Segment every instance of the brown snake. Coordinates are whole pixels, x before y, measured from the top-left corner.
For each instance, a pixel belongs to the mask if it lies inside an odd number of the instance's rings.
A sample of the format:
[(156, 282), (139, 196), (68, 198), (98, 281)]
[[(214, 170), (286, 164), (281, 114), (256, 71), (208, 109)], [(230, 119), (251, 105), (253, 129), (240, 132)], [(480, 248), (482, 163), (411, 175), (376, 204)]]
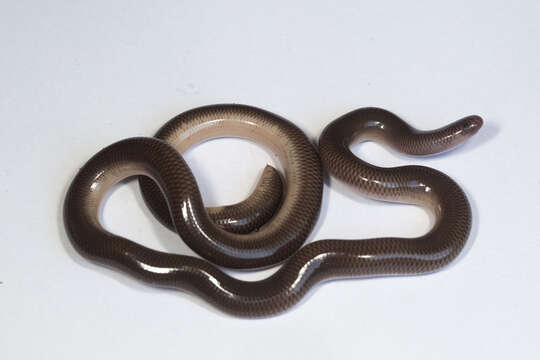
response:
[[(265, 316), (281, 312), (297, 303), (315, 283), (332, 278), (427, 273), (441, 268), (457, 256), (467, 240), (471, 225), (471, 210), (465, 194), (453, 180), (437, 170), (420, 166), (385, 168), (373, 166), (357, 158), (349, 149), (351, 142), (371, 140), (383, 143), (398, 151), (415, 155), (434, 154), (454, 148), (475, 134), (482, 125), (481, 117), (470, 116), (433, 131), (417, 131), (395, 115), (383, 109), (365, 108), (348, 113), (327, 126), (319, 139), (319, 150), (323, 165), (333, 176), (353, 186), (368, 197), (423, 206), (435, 213), (435, 226), (426, 234), (416, 238), (382, 238), (362, 240), (319, 240), (300, 248), (312, 229), (319, 213), (322, 193), (322, 166), (316, 151), (301, 130), (283, 118), (263, 110), (245, 105), (212, 105), (187, 111), (168, 122), (158, 133), (156, 138), (133, 138), (120, 141), (100, 151), (81, 168), (69, 188), (64, 205), (64, 223), (71, 242), (83, 256), (125, 271), (139, 279), (159, 286), (185, 290), (198, 295), (224, 311), (243, 317)], [(245, 201), (231, 207), (205, 209), (194, 177), (180, 154), (190, 147), (205, 140), (225, 136), (243, 137), (262, 143), (276, 153), (285, 171), (282, 197), (279, 177), (272, 168), (267, 168), (254, 194)], [(119, 181), (133, 175), (144, 175), (141, 186), (146, 202), (162, 222), (175, 230), (190, 247), (205, 259), (156, 251), (106, 231), (99, 222), (99, 208), (105, 194)], [(283, 266), (269, 278), (253, 282), (234, 279), (212, 264), (240, 268), (268, 266), (286, 260)]]

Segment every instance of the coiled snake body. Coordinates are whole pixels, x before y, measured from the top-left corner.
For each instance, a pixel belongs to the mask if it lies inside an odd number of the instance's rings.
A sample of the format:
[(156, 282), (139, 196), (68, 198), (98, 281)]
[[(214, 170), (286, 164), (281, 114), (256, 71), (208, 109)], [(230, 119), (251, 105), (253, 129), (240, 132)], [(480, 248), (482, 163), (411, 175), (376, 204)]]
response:
[[(224, 311), (243, 317), (266, 316), (284, 311), (299, 301), (314, 284), (330, 278), (423, 273), (436, 270), (455, 258), (466, 242), (471, 227), (471, 210), (466, 196), (455, 182), (439, 171), (421, 166), (382, 168), (363, 162), (350, 152), (349, 146), (353, 141), (377, 140), (399, 151), (415, 155), (433, 154), (451, 149), (472, 136), (483, 125), (480, 117), (470, 116), (437, 130), (427, 132), (415, 130), (394, 114), (378, 108), (363, 108), (347, 114), (328, 125), (319, 139), (320, 157), (305, 135), (293, 124), (276, 115), (260, 109), (243, 105), (212, 105), (184, 112), (166, 124), (154, 138), (132, 138), (118, 142), (100, 151), (81, 168), (69, 188), (64, 205), (64, 223), (71, 242), (83, 256), (125, 271), (146, 282), (160, 286), (186, 290), (200, 296)], [(320, 240), (301, 246), (311, 231), (319, 213), (323, 186), (321, 160), (323, 165), (333, 176), (350, 184), (369, 197), (424, 206), (435, 214), (436, 222), (430, 233), (414, 239), (384, 238), (361, 240)], [(284, 185), (275, 169), (267, 166), (256, 190), (247, 200), (233, 206), (205, 209), (195, 179), (179, 153), (202, 141), (223, 136), (245, 137), (264, 144), (275, 152), (284, 168)], [(106, 231), (99, 222), (99, 208), (105, 194), (117, 181), (139, 174), (143, 195), (150, 208), (163, 223), (176, 231), (187, 244), (205, 259), (156, 251)], [(269, 278), (253, 282), (239, 280), (229, 276), (213, 264), (241, 268), (269, 266), (284, 261), (283, 266)]]

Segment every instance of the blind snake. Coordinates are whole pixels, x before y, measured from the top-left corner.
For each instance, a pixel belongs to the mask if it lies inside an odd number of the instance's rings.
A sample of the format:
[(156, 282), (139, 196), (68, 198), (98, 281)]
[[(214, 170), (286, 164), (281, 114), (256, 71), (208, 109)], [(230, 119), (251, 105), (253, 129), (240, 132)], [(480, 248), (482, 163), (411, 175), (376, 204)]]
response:
[[(425, 166), (378, 167), (362, 161), (348, 149), (356, 141), (377, 141), (400, 152), (415, 155), (428, 155), (450, 150), (474, 135), (483, 124), (479, 116), (469, 116), (437, 130), (427, 131), (416, 130), (391, 112), (377, 108), (362, 108), (346, 114), (329, 124), (320, 136), (317, 151), (300, 129), (290, 122), (274, 114), (251, 106), (230, 104), (205, 106), (184, 112), (171, 120), (152, 138), (130, 138), (110, 145), (93, 156), (79, 171), (69, 187), (64, 204), (64, 224), (70, 240), (79, 253), (94, 261), (114, 267), (150, 284), (187, 291), (196, 294), (223, 311), (242, 317), (260, 317), (279, 313), (293, 306), (317, 283), (331, 278), (417, 274), (435, 271), (453, 260), (464, 246), (471, 228), (471, 210), (466, 196), (459, 186), (445, 174)], [(351, 185), (365, 195), (374, 199), (420, 205), (433, 212), (437, 220), (428, 234), (415, 238), (377, 238), (361, 240), (318, 240), (301, 247), (311, 231), (320, 211), (323, 183), (323, 166), (332, 176)], [(206, 140), (225, 136), (251, 139), (266, 146), (276, 154), (284, 169), (283, 183), (275, 169), (267, 166), (253, 194), (243, 202), (232, 206), (205, 209), (194, 177), (180, 154), (192, 146)], [(106, 231), (99, 221), (99, 208), (104, 197), (114, 184), (130, 176), (139, 176), (144, 200), (163, 223), (176, 231), (185, 242), (204, 259), (153, 250)], [(257, 281), (242, 281), (229, 276), (215, 265), (238, 268), (266, 267), (282, 262), (282, 267), (270, 277)]]

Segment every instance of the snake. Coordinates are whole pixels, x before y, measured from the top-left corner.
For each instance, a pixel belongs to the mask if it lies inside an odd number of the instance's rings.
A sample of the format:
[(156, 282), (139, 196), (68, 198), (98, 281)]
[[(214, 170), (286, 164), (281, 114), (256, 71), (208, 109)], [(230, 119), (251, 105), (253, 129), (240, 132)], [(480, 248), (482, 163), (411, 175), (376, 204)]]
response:
[[(446, 174), (428, 167), (412, 165), (387, 168), (375, 166), (360, 159), (349, 150), (353, 143), (375, 141), (396, 151), (412, 155), (430, 155), (450, 150), (465, 142), (481, 128), (484, 120), (478, 115), (468, 116), (436, 130), (425, 131), (416, 129), (394, 114), (381, 108), (361, 108), (345, 114), (327, 125), (319, 138), (318, 149), (296, 125), (280, 116), (256, 107), (236, 104), (217, 104), (188, 110), (169, 121), (154, 137), (140, 137), (121, 140), (101, 150), (80, 168), (69, 186), (64, 202), (64, 224), (70, 241), (80, 254), (92, 261), (120, 270), (151, 285), (184, 291), (196, 295), (226, 313), (241, 317), (265, 317), (281, 313), (298, 303), (316, 284), (332, 279), (431, 273), (450, 263), (462, 250), (469, 236), (472, 220), (470, 203), (461, 187)], [(386, 237), (355, 240), (326, 239), (314, 241), (302, 246), (312, 230), (320, 212), (323, 186), (323, 169), (369, 198), (421, 206), (434, 214), (434, 226), (425, 234), (415, 238)], [(195, 178), (181, 154), (193, 146), (209, 139), (232, 136), (244, 138), (261, 143), (276, 154), (284, 172), (282, 181), (276, 170), (267, 166), (253, 194), (244, 201), (231, 207), (205, 208)], [(178, 233), (182, 240), (203, 258), (154, 250), (107, 231), (100, 222), (100, 208), (106, 195), (116, 183), (133, 176), (138, 177), (145, 201), (163, 223)], [(277, 271), (265, 279), (254, 281), (239, 280), (227, 274), (221, 267), (244, 268), (261, 268), (281, 264)], [(227, 226), (240, 221), (241, 227)]]

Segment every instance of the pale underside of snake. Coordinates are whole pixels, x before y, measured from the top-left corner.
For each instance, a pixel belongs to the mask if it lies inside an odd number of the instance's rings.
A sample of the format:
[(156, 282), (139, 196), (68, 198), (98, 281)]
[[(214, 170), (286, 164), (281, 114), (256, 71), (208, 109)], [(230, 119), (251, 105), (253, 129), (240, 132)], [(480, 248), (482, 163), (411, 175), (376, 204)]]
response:
[[(196, 294), (225, 312), (244, 317), (260, 317), (282, 312), (298, 302), (315, 284), (328, 279), (371, 276), (418, 274), (432, 272), (447, 264), (457, 256), (466, 242), (471, 228), (471, 210), (466, 195), (453, 180), (437, 170), (421, 166), (382, 168), (363, 162), (348, 149), (356, 141), (376, 141), (400, 152), (415, 155), (435, 154), (454, 148), (475, 134), (483, 124), (479, 116), (469, 116), (437, 130), (417, 131), (391, 112), (376, 108), (362, 108), (344, 115), (327, 126), (319, 139), (319, 155), (303, 132), (290, 122), (274, 114), (254, 107), (233, 104), (205, 106), (182, 113), (167, 123), (154, 138), (132, 138), (120, 141), (100, 151), (79, 170), (68, 191), (64, 205), (64, 219), (66, 230), (73, 245), (83, 256), (100, 263), (122, 270), (143, 281), (159, 286), (183, 290)], [(301, 247), (312, 229), (319, 213), (323, 186), (322, 165), (333, 176), (351, 185), (369, 198), (419, 205), (434, 213), (435, 224), (427, 234), (416, 238), (378, 238), (359, 240), (319, 240)], [(195, 179), (180, 153), (203, 141), (224, 136), (246, 138), (261, 143), (275, 152), (284, 169), (283, 184), (275, 168), (267, 167), (253, 194), (245, 201), (232, 206), (205, 209)], [(99, 223), (99, 211), (103, 198), (113, 185), (134, 174), (141, 176), (141, 188), (147, 204), (163, 223), (178, 233), (183, 240), (204, 259), (153, 250), (109, 232)], [(215, 265), (242, 268), (270, 266), (282, 262), (282, 267), (270, 277), (259, 281), (242, 281), (229, 276)]]

